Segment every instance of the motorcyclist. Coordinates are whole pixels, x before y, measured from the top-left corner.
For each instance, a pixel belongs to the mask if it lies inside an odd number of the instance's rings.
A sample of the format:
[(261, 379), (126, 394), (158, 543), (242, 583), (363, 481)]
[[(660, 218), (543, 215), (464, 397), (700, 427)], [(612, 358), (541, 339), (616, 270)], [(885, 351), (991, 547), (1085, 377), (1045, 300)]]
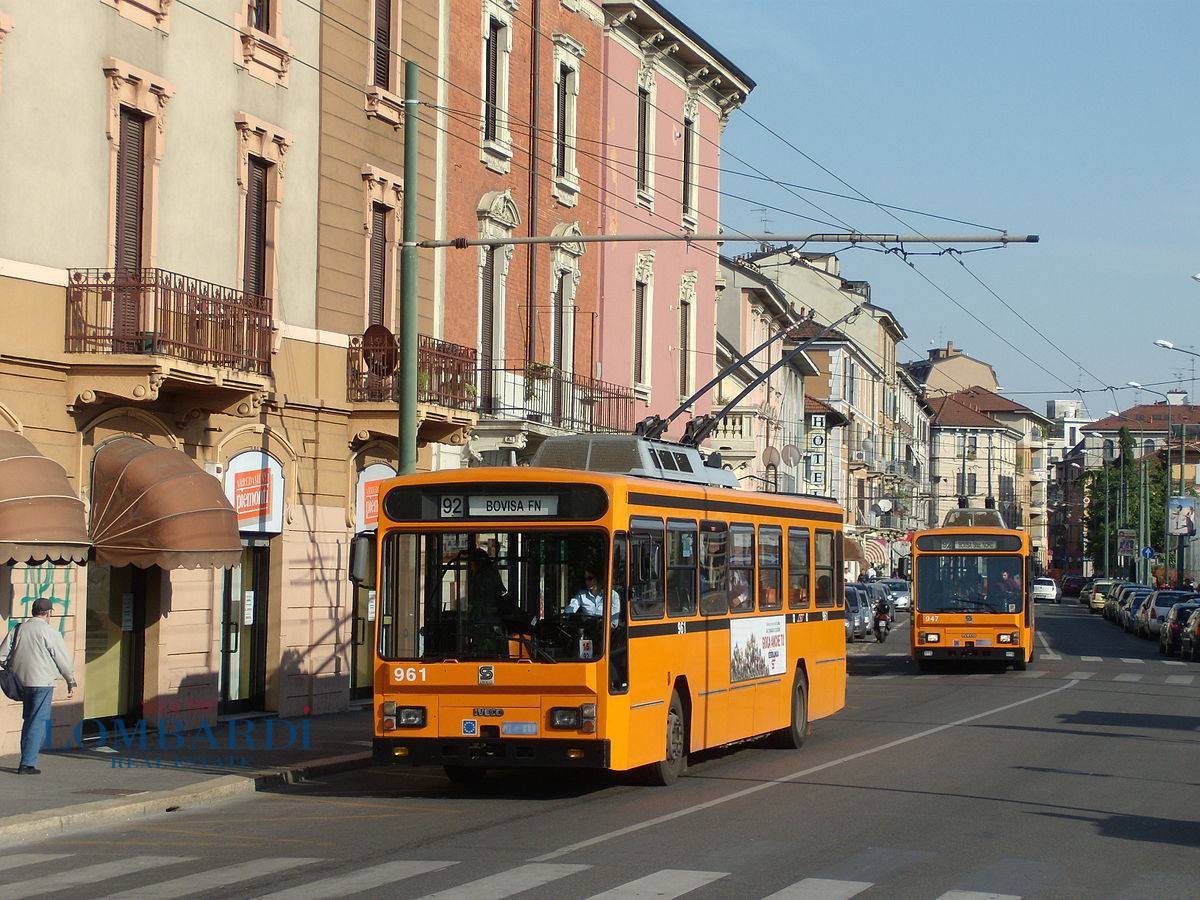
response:
[(877, 603), (874, 610), (874, 631), (878, 642), (882, 642), (884, 636), (886, 636), (886, 631), (888, 624), (892, 621), (892, 617), (888, 602), (884, 599), (880, 599)]

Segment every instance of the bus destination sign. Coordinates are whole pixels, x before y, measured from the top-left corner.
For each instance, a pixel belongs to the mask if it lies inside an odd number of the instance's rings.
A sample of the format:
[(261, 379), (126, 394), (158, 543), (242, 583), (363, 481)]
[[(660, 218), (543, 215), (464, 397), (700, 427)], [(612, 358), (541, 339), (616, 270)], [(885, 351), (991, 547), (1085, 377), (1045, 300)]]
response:
[(955, 552), (970, 553), (1015, 552), (1021, 549), (1021, 539), (1014, 535), (934, 535), (929, 534), (917, 536), (917, 550), (924, 552)]
[(440, 506), (440, 518), (463, 518), (464, 516), (482, 518), (496, 518), (553, 517), (558, 515), (559, 495), (517, 495), (490, 495), (442, 496)]

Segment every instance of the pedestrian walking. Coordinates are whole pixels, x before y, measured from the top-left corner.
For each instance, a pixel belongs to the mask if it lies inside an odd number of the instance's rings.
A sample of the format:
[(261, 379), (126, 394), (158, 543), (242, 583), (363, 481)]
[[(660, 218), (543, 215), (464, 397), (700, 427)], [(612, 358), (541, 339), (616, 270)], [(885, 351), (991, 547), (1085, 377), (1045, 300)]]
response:
[(56, 677), (60, 675), (66, 681), (68, 700), (73, 696), (76, 686), (71, 660), (62, 637), (49, 621), (52, 604), (48, 599), (40, 598), (34, 601), (32, 608), (33, 617), (21, 623), (7, 635), (0, 645), (0, 664), (6, 667), (20, 683), (23, 707), (23, 724), (20, 743), (21, 757), (17, 774), (42, 774), (36, 766), (38, 755), (50, 725), (53, 688)]

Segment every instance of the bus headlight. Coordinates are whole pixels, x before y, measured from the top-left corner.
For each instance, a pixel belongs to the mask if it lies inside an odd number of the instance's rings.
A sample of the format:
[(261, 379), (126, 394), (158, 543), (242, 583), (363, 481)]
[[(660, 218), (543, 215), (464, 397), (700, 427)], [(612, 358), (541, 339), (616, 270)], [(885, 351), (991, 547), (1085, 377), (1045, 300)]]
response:
[(922, 635), (923, 641), (927, 643), (937, 643), (940, 639), (940, 634), (932, 632), (927, 632)]
[(998, 643), (1007, 644), (1012, 642), (1012, 635), (1008, 633), (1002, 633), (997, 636)]
[(382, 705), (382, 714), (385, 716), (390, 716), (394, 717), (396, 714), (398, 704), (394, 701), (385, 701)]
[(581, 713), (579, 708), (570, 707), (572, 708), (559, 707), (550, 709), (550, 728), (569, 730), (578, 730), (581, 724)]
[(417, 728), (424, 727), (426, 723), (426, 707), (400, 707), (397, 712), (397, 723), (399, 727), (410, 728)]

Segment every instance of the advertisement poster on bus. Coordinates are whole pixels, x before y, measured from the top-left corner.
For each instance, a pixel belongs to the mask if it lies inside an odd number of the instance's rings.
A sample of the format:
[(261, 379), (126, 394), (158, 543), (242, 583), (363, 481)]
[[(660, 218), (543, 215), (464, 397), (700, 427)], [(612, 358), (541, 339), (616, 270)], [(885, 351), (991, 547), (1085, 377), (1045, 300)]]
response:
[(1168, 502), (1168, 524), (1169, 534), (1175, 536), (1194, 536), (1196, 532), (1196, 497), (1172, 496)]
[(1117, 550), (1118, 556), (1124, 556), (1133, 557), (1137, 552), (1137, 531), (1134, 529), (1119, 529), (1117, 533)]
[(787, 670), (785, 617), (781, 616), (737, 619), (730, 620), (730, 683), (784, 674)]

